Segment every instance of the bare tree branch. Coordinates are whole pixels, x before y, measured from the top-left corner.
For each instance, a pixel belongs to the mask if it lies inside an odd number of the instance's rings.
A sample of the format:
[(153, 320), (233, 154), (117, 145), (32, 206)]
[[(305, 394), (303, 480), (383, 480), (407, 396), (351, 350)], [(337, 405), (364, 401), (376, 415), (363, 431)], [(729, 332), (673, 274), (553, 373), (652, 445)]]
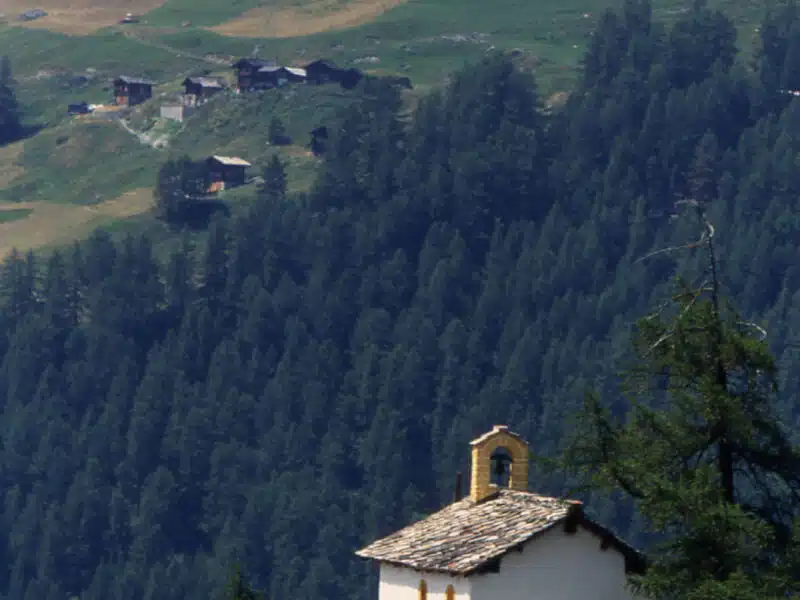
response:
[[(683, 316), (692, 308), (700, 296), (701, 292), (706, 289), (704, 285), (701, 289), (695, 292), (687, 293), (693, 296), (692, 300), (685, 306), (676, 320), (676, 322), (680, 321)], [(674, 335), (674, 330), (670, 329), (664, 334), (648, 349), (647, 354), (648, 355), (660, 345)]]
[(768, 336), (768, 332), (762, 327), (752, 322), (748, 321), (738, 321), (737, 324), (757, 330), (761, 336), (760, 341), (764, 341)]

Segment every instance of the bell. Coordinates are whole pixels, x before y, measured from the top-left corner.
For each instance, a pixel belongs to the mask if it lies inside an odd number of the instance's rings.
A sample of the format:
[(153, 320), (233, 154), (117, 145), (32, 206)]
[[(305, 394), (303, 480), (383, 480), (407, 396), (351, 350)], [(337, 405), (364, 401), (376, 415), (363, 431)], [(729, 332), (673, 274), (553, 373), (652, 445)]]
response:
[(512, 461), (507, 451), (498, 450), (491, 455), (492, 465), (492, 483), (500, 487), (508, 487), (510, 482), (510, 469)]

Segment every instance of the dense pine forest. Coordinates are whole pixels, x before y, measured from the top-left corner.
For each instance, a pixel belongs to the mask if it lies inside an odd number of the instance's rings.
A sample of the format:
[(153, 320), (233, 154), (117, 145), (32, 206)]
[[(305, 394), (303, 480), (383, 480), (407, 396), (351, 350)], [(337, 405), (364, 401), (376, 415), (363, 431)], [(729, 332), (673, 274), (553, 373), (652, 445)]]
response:
[[(214, 219), (205, 245), (193, 248), (190, 237), (162, 264), (146, 236), (115, 242), (103, 232), (51, 258), (11, 255), (0, 276), (0, 490), (0, 597), (10, 600), (173, 600), (217, 598), (234, 563), (272, 600), (376, 599), (375, 570), (352, 555), (357, 548), (451, 501), (455, 472), (467, 470), (467, 442), (496, 423), (507, 423), (545, 457), (558, 453), (589, 388), (614, 410), (618, 368), (629, 353), (632, 324), (671, 295), (676, 273), (691, 280), (703, 273), (706, 257), (688, 252), (656, 252), (698, 239), (699, 223), (686, 198), (703, 204), (714, 227), (723, 293), (764, 329), (780, 370), (780, 408), (786, 426), (800, 426), (800, 379), (795, 368), (800, 331), (800, 204), (800, 101), (784, 91), (800, 88), (800, 13), (793, 3), (766, 16), (754, 55), (738, 52), (735, 28), (724, 16), (698, 1), (669, 28), (653, 20), (648, 0), (631, 0), (604, 16), (588, 45), (581, 78), (563, 108), (546, 108), (532, 75), (503, 54), (466, 68), (407, 115), (396, 88), (372, 83), (332, 133), (321, 172), (311, 193), (288, 196), (280, 162), (271, 163), (257, 197), (246, 211)], [(640, 520), (629, 503), (598, 495), (588, 499), (594, 515), (637, 544), (642, 542)], [(535, 491), (561, 494), (569, 483), (538, 468), (531, 477)]]

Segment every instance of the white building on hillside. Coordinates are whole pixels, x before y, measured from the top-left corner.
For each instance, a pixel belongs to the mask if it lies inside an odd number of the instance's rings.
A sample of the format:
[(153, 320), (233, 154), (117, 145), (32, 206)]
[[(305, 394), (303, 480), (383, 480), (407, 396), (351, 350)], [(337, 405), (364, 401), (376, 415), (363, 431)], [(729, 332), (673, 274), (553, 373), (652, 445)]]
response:
[(470, 495), (453, 503), (436, 513), (358, 551), (356, 555), (378, 561), (380, 568), (379, 600), (632, 600), (636, 596), (628, 589), (626, 573), (643, 569), (644, 561), (640, 554), (608, 530), (585, 516), (580, 502), (541, 496), (528, 491), (529, 445), (504, 426), (495, 426), (493, 430), (471, 442), (472, 454)]

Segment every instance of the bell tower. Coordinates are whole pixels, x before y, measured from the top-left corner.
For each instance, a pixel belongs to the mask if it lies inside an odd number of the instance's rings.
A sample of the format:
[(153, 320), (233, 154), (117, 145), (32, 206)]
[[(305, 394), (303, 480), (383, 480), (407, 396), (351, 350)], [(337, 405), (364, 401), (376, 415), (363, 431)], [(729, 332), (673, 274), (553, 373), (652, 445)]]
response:
[(478, 502), (488, 497), (500, 488), (524, 491), (528, 491), (529, 445), (518, 435), (509, 431), (506, 425), (495, 425), (491, 431), (471, 441), (471, 472), (470, 495), (473, 502)]

